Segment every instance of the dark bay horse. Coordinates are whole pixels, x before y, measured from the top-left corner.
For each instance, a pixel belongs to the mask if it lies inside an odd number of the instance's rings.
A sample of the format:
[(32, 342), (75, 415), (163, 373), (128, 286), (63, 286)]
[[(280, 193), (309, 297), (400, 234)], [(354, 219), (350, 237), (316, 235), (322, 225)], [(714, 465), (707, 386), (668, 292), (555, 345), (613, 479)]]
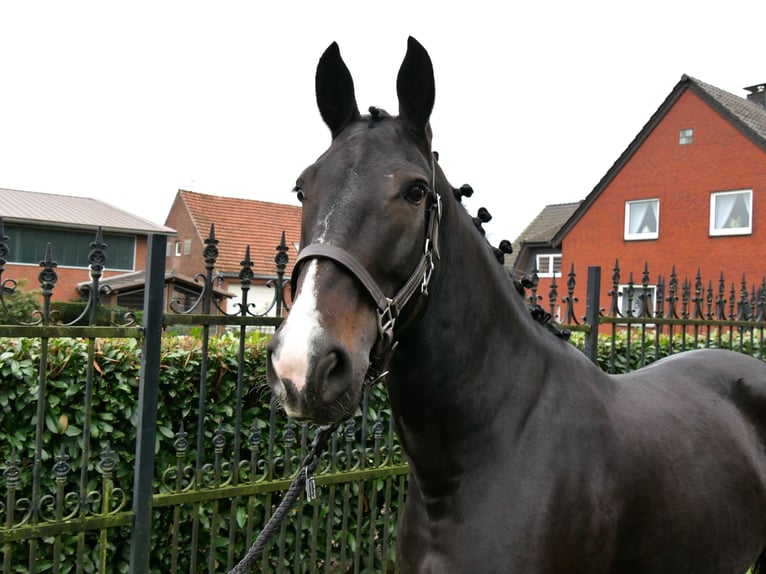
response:
[[(411, 470), (406, 506), (399, 530), (397, 559), (403, 573), (745, 573), (766, 547), (766, 363), (734, 352), (707, 350), (682, 353), (627, 375), (608, 376), (587, 360), (583, 354), (535, 321), (518, 290), (461, 204), (432, 153), (430, 119), (435, 93), (431, 58), (412, 37), (397, 78), (398, 117), (376, 108), (363, 116), (357, 108), (353, 80), (334, 43), (324, 52), (316, 72), (318, 108), (333, 137), (329, 149), (301, 174), (294, 189), (302, 203), (302, 249), (294, 267), (294, 306), (269, 347), (268, 379), (273, 392), (293, 419), (326, 423), (342, 421), (356, 411), (363, 386), (388, 368), (387, 384), (396, 427)], [(477, 119), (492, 121), (488, 110)]]

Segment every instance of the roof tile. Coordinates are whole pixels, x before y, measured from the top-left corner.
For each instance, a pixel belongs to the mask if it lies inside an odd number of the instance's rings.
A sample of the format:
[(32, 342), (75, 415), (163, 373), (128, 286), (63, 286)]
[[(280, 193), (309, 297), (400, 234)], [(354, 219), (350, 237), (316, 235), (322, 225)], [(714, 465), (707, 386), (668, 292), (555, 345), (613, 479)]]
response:
[(277, 254), (276, 248), (284, 230), (290, 264), (286, 270), (289, 275), (296, 256), (301, 234), (300, 228), (301, 214), (300, 206), (204, 194), (180, 189), (179, 194), (184, 202), (203, 241), (207, 238), (212, 225), (214, 225), (215, 238), (219, 241), (219, 256), (215, 265), (218, 270), (225, 273), (238, 273), (245, 255), (246, 247), (250, 246), (250, 257), (253, 262), (253, 270), (256, 275), (265, 276), (275, 276), (275, 258)]

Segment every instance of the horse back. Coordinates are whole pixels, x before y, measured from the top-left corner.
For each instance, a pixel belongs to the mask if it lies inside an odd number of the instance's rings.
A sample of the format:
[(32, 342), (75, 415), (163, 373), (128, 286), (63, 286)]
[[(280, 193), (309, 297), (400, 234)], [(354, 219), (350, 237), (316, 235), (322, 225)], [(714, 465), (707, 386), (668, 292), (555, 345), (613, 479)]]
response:
[[(742, 556), (758, 557), (766, 540), (766, 363), (743, 354), (719, 350), (697, 350), (675, 355), (632, 373), (614, 378), (616, 386), (612, 410), (618, 453), (614, 471), (622, 509), (619, 522), (615, 571), (734, 572), (746, 570), (749, 564), (741, 564)], [(702, 548), (689, 564), (688, 556), (674, 549), (685, 546)]]

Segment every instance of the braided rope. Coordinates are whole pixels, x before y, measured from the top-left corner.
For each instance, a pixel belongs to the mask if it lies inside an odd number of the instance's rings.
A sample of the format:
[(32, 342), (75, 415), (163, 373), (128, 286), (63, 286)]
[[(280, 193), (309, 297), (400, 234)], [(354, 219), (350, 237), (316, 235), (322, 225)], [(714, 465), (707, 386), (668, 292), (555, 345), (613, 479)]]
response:
[(315, 471), (319, 464), (321, 454), (326, 449), (329, 438), (339, 425), (325, 425), (319, 428), (312, 443), (310, 452), (304, 460), (302, 467), (295, 477), (276, 510), (259, 534), (256, 540), (242, 559), (228, 574), (245, 574), (252, 571), (259, 556), (263, 551), (267, 543), (275, 533), (288, 513), (299, 497), (301, 492), (305, 486), (307, 480)]

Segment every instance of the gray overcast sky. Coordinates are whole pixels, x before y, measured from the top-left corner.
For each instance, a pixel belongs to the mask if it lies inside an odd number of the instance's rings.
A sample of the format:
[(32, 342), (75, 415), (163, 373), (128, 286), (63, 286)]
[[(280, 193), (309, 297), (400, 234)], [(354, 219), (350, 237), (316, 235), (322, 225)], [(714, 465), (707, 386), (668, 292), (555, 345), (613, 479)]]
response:
[(476, 189), (468, 210), (486, 206), (495, 218), (486, 228), (493, 242), (515, 238), (546, 204), (577, 201), (589, 193), (685, 73), (743, 97), (743, 87), (766, 81), (766, 3), (761, 0), (717, 2), (646, 0), (642, 2), (561, 1), (512, 3), (494, 1), (280, 2), (154, 2), (0, 2), (0, 187), (98, 198), (153, 221), (163, 224), (178, 187), (206, 193), (292, 203), (290, 191), (297, 175), (327, 147), (330, 134), (318, 115), (313, 92), (316, 61), (329, 43), (336, 40), (355, 80), (360, 110), (375, 104), (396, 113), (395, 78), (411, 34), (431, 53), (436, 75), (436, 103), (432, 121), (435, 148), (453, 186), (469, 183)]

